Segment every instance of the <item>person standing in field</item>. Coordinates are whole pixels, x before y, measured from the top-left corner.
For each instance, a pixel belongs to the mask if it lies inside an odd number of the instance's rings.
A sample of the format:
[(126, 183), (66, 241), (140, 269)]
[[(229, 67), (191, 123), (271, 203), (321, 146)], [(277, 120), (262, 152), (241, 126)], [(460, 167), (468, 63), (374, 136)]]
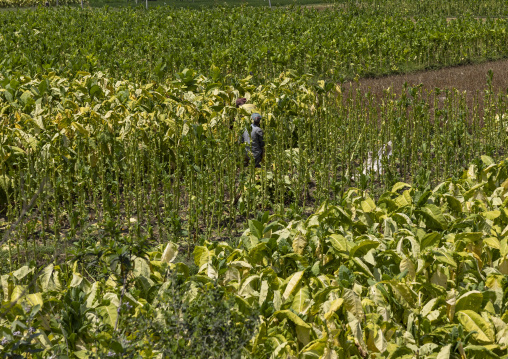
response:
[(262, 118), (259, 113), (255, 113), (251, 115), (252, 122), (251, 126), (251, 130), (245, 129), (245, 130), (241, 137), (240, 142), (246, 144), (245, 151), (246, 149), (246, 158), (245, 162), (248, 163), (251, 157), (254, 159), (256, 168), (261, 168), (260, 163), (262, 159), (264, 152), (264, 132), (260, 127), (260, 123)]

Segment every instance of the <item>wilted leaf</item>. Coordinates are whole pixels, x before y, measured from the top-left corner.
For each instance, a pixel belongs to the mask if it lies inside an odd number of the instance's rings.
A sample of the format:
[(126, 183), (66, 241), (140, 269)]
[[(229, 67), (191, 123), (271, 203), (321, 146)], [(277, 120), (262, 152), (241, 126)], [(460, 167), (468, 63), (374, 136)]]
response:
[(304, 253), (304, 250), (307, 244), (307, 242), (306, 237), (301, 234), (298, 234), (293, 240), (292, 247), (294, 252), (301, 255)]
[(178, 254), (178, 245), (172, 242), (169, 242), (166, 247), (162, 255), (161, 260), (162, 263), (169, 263), (173, 262), (176, 258)]

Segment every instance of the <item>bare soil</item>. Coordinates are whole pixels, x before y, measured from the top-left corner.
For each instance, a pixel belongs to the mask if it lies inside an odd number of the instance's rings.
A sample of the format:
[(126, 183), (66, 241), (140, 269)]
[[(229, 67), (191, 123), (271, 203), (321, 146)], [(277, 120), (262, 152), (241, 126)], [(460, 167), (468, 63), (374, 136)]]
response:
[(436, 88), (443, 89), (451, 89), (455, 88), (459, 91), (466, 91), (471, 94), (478, 92), (482, 92), (488, 88), (487, 78), (489, 70), (493, 70), (493, 78), (492, 85), (494, 93), (504, 92), (505, 94), (508, 90), (508, 59), (498, 61), (446, 68), (435, 70), (396, 75), (378, 78), (368, 78), (360, 79), (358, 83), (352, 82), (344, 84), (347, 87), (359, 88), (363, 91), (368, 91), (373, 94), (382, 95), (383, 90), (390, 88), (396, 91), (401, 90), (406, 82), (410, 87), (422, 84), (424, 89), (431, 91)]

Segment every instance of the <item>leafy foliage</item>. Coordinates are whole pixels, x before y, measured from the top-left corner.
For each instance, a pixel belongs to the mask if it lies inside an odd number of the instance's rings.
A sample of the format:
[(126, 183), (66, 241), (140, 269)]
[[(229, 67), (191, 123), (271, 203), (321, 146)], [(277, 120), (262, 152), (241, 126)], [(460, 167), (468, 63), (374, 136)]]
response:
[[(3, 246), (11, 264), (0, 268), (6, 272), (31, 259), (39, 244), (55, 246), (53, 258), (71, 252), (73, 243), (82, 248), (99, 239), (127, 234), (140, 239), (145, 235), (152, 239), (183, 238), (191, 246), (212, 236), (233, 235), (244, 217), (253, 218), (256, 212), (268, 210), (282, 214), (289, 207), (295, 217), (310, 212), (316, 204), (328, 200), (335, 204), (349, 187), (369, 188), (375, 195), (399, 181), (420, 183), (425, 186), (450, 177), (480, 154), (490, 154), (496, 159), (502, 156), (507, 140), (504, 113), (508, 112), (507, 96), (486, 93), (481, 107), (468, 108), (464, 103), (464, 95), (451, 91), (445, 92), (446, 103), (441, 107), (429, 108), (442, 94), (438, 91), (428, 94), (419, 88), (406, 88), (401, 98), (386, 92), (382, 107), (365, 103), (363, 94), (346, 95), (340, 86), (322, 81), (312, 85), (308, 76), (298, 76), (293, 70), (283, 73), (268, 85), (255, 86), (250, 75), (232, 87), (186, 69), (171, 83), (142, 85), (81, 72), (74, 80), (53, 75), (32, 78), (12, 74), (0, 80), (1, 135), (0, 162), (0, 208), (17, 239)], [(236, 141), (248, 122), (249, 109), (232, 106), (240, 94), (248, 96), (250, 104), (263, 113), (266, 148), (261, 170), (244, 166), (243, 147)], [(447, 228), (446, 220), (433, 205), (416, 210), (419, 216), (427, 218), (429, 227), (442, 230)], [(377, 171), (368, 165), (369, 152), (379, 153), (388, 143), (393, 143), (393, 155), (375, 159)], [(408, 195), (397, 199), (397, 204), (409, 204), (413, 201)], [(460, 203), (451, 196), (446, 199), (459, 212)], [(24, 212), (25, 218), (17, 228), (12, 227)], [(427, 193), (414, 200), (425, 203)], [(479, 161), (477, 166), (482, 168), (492, 163)], [(472, 188), (465, 196), (475, 194)], [(366, 202), (365, 211), (373, 205)]]
[(121, 327), (132, 345), (127, 347), (123, 355), (128, 357), (128, 353), (144, 353), (143, 357), (150, 356), (149, 352), (156, 353), (162, 353), (163, 357), (207, 358), (211, 357), (232, 358), (240, 358), (243, 349), (250, 340), (256, 327), (257, 319), (254, 310), (248, 318), (236, 309), (234, 298), (228, 298), (225, 288), (211, 284), (179, 283), (177, 276), (169, 277), (169, 284), (157, 299), (157, 306), (141, 311), (137, 317), (126, 318)]
[[(389, 4), (389, 10), (384, 10), (379, 1), (362, 9), (367, 2), (348, 1), (346, 5), (321, 11), (309, 8), (283, 8), (273, 9), (246, 7), (203, 9), (199, 11), (161, 7), (148, 11), (141, 8), (124, 8), (113, 11), (106, 9), (83, 10), (75, 8), (39, 9), (34, 12), (0, 12), (0, 53), (9, 54), (0, 60), (2, 71), (17, 71), (30, 76), (54, 72), (61, 76), (73, 76), (80, 71), (95, 73), (100, 71), (110, 77), (145, 83), (150, 80), (161, 81), (168, 78), (175, 79), (177, 73), (188, 67), (215, 80), (225, 77), (232, 77), (230, 84), (251, 74), (259, 82), (270, 80), (290, 68), (300, 74), (311, 73), (322, 79), (337, 81), (368, 75), (381, 75), (419, 69), (456, 65), (473, 61), (493, 59), (507, 56), (506, 10), (504, 2), (486, 21), (478, 21), (472, 14), (478, 16), (482, 13), (480, 4), (475, 12), (463, 11), (458, 13), (459, 19), (450, 22), (434, 5), (428, 7), (431, 14), (420, 10), (407, 16), (407, 7), (427, 8), (420, 2), (404, 1), (407, 5)], [(455, 1), (465, 7), (472, 2)]]
[[(394, 357), (418, 355), (425, 358), (461, 356), (498, 358), (507, 354), (507, 297), (508, 254), (505, 234), (508, 223), (505, 204), (508, 197), (508, 162), (495, 163), (485, 156), (484, 162), (491, 164), (481, 169), (473, 165), (457, 180), (446, 181), (431, 189), (418, 189), (400, 182), (375, 201), (365, 192), (352, 188), (343, 195), (340, 207), (325, 203), (309, 218), (287, 222), (264, 215), (252, 220), (236, 246), (223, 242), (207, 243), (194, 249), (194, 261), (199, 270), (192, 276), (186, 263), (174, 263), (174, 243), (147, 253), (149, 260), (133, 257), (134, 268), (127, 275), (129, 285), (123, 280), (118, 261), (111, 260), (112, 277), (94, 282), (84, 278), (76, 266), (71, 270), (50, 265), (37, 278), (28, 266), (1, 277), (3, 307), (12, 306), (1, 326), (4, 352), (14, 350), (10, 345), (15, 328), (24, 337), (36, 333), (34, 350), (72, 350), (79, 358), (98, 352), (148, 356), (164, 352), (200, 357), (213, 355), (223, 348), (229, 348), (223, 355), (235, 357), (244, 342), (243, 356), (260, 358), (285, 356), (318, 357)], [(226, 341), (220, 346), (208, 345), (208, 338)], [(257, 315), (259, 322), (253, 336), (251, 331)], [(31, 332), (26, 328), (25, 321), (31, 322)]]

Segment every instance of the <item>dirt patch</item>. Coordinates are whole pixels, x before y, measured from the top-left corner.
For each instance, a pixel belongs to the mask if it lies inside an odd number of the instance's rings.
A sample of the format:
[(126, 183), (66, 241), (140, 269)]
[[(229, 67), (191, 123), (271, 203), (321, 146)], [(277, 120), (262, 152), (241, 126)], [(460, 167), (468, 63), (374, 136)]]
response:
[(443, 89), (456, 89), (460, 91), (466, 91), (472, 95), (478, 92), (482, 92), (488, 88), (488, 74), (491, 69), (493, 74), (492, 82), (492, 86), (495, 93), (508, 91), (508, 59), (503, 60), (478, 64), (454, 67), (435, 70), (418, 72), (407, 74), (396, 75), (378, 78), (370, 78), (360, 79), (358, 83), (350, 82), (343, 84), (344, 88), (359, 88), (364, 92), (370, 91), (374, 95), (382, 95), (383, 91), (389, 88), (399, 92), (403, 87), (405, 83), (410, 86), (422, 85), (424, 89), (431, 91), (436, 88)]

